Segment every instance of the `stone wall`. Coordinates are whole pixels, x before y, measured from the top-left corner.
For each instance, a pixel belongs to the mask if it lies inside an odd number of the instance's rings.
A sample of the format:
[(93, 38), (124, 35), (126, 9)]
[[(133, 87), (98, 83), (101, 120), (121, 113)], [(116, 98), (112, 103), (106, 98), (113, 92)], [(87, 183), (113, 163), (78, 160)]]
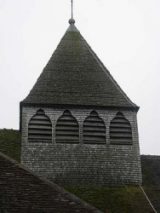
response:
[(80, 139), (79, 144), (56, 144), (55, 137), (55, 127), (57, 120), (63, 113), (67, 109), (49, 108), (43, 108), (46, 114), (51, 120), (53, 127), (53, 138), (52, 143), (28, 143), (28, 124), (31, 118), (39, 108), (35, 107), (23, 107), (22, 112), (22, 150), (21, 159), (22, 163), (40, 176), (43, 176), (58, 183), (67, 184), (98, 185), (141, 184), (142, 180), (138, 137), (138, 133), (136, 116), (136, 112), (128, 111), (121, 111), (129, 121), (132, 127), (133, 145), (111, 145), (109, 138), (109, 128), (110, 122), (115, 116), (118, 111), (114, 110), (96, 110), (105, 123), (106, 127), (106, 144), (83, 144), (83, 122), (93, 109), (68, 109), (77, 120), (79, 124)]

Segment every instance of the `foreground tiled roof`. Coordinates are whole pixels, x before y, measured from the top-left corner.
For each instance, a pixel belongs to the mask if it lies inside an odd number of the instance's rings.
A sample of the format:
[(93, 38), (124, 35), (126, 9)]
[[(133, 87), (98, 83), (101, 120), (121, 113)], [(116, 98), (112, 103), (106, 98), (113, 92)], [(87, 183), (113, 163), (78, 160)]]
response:
[(0, 212), (6, 212), (10, 213), (14, 212), (19, 213), (33, 213), (31, 212), (38, 213), (74, 213), (78, 212), (85, 213), (97, 212), (101, 212), (88, 204), (84, 202), (75, 196), (67, 192), (55, 184), (45, 180), (39, 178), (16, 162), (7, 157), (0, 152)]
[(129, 107), (138, 110), (138, 107), (133, 103), (131, 101), (121, 89), (115, 81), (99, 59), (89, 46), (82, 36), (73, 23), (69, 27), (57, 48), (44, 69), (30, 93), (27, 97), (22, 103), (22, 105), (27, 104), (37, 104), (60, 105), (97, 106), (108, 107)]
[(160, 156), (144, 155), (142, 155), (141, 158), (142, 167), (143, 183), (145, 190), (157, 212), (160, 212)]

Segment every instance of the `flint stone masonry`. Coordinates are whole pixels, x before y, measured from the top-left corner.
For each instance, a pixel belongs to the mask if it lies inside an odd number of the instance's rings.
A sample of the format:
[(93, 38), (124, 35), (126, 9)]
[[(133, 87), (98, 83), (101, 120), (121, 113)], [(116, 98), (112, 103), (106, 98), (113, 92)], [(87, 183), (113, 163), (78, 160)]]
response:
[[(53, 134), (52, 139), (52, 143), (28, 143), (28, 124), (33, 115), (41, 108), (35, 107), (27, 106), (22, 108), (22, 149), (21, 160), (23, 164), (40, 176), (45, 177), (59, 184), (84, 185), (112, 185), (135, 184), (141, 184), (142, 180), (141, 173), (141, 169), (139, 149), (138, 134), (137, 125), (136, 112), (128, 110), (121, 110), (125, 117), (130, 122), (132, 129), (132, 145), (111, 145), (109, 137), (109, 126), (111, 121), (119, 110), (105, 110), (99, 109), (95, 110), (105, 123), (106, 127), (106, 144), (101, 145), (99, 144), (83, 144), (83, 122), (93, 109), (61, 108), (42, 108), (50, 119), (52, 123), (52, 128)], [(62, 115), (65, 110), (69, 110), (77, 120), (79, 125), (79, 144), (56, 144), (55, 135), (55, 128), (58, 118)]]

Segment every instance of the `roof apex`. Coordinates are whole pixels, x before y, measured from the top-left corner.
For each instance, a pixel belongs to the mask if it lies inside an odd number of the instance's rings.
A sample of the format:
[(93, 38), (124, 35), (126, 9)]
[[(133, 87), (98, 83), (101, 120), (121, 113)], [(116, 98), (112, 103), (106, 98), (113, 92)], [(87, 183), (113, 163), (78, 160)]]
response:
[[(72, 32), (79, 32), (79, 31), (74, 24), (70, 24), (70, 25), (67, 30), (68, 33), (69, 31)], [(71, 20), (71, 19), (70, 18), (70, 20)]]

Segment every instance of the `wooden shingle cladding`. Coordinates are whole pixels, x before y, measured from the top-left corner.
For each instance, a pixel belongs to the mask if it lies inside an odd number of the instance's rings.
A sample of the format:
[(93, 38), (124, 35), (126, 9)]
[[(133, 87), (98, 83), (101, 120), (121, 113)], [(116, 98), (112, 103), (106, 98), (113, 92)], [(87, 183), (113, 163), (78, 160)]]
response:
[(70, 111), (66, 110), (65, 110), (63, 114), (58, 120), (56, 126), (56, 143), (79, 143), (79, 126), (77, 121), (72, 115)]
[[(48, 144), (44, 143), (39, 144), (37, 143), (29, 143), (27, 139), (27, 131), (29, 118), (33, 116), (40, 107), (27, 107), (23, 109), (22, 148), (22, 157), (21, 157), (23, 164), (31, 169), (41, 176), (43, 175), (48, 178), (61, 184), (72, 185), (78, 185), (82, 184), (87, 185), (95, 185), (99, 184), (103, 186), (107, 184), (137, 184), (141, 183), (138, 141), (137, 122), (136, 113), (131, 111), (113, 110), (104, 110), (92, 108), (85, 109), (65, 108), (58, 108), (54, 107), (50, 108), (42, 108), (52, 121), (52, 130), (53, 134), (52, 139), (52, 143)], [(133, 145), (114, 145), (110, 142), (109, 131), (110, 123), (119, 111), (123, 113), (130, 123), (132, 127)], [(56, 138), (56, 125), (59, 118), (64, 114), (65, 110), (69, 110), (71, 114), (77, 121), (79, 125), (79, 143), (67, 143), (66, 140), (63, 142), (57, 143)], [(95, 143), (86, 143), (83, 139), (84, 120), (94, 111), (96, 111), (98, 115), (104, 122), (106, 129), (106, 141), (102, 144), (97, 142)]]
[(113, 120), (111, 121), (110, 126), (110, 143), (113, 144), (121, 144), (125, 145), (132, 144), (132, 130), (130, 122), (127, 120), (121, 112), (118, 112)]
[(41, 110), (38, 110), (36, 114), (33, 116), (29, 122), (28, 127), (28, 142), (52, 142), (52, 124), (48, 116), (45, 115), (44, 111), (40, 109)]
[(83, 142), (87, 144), (105, 144), (106, 142), (106, 128), (103, 120), (98, 116), (97, 112), (93, 111), (92, 111), (89, 116), (85, 119), (83, 126)]

